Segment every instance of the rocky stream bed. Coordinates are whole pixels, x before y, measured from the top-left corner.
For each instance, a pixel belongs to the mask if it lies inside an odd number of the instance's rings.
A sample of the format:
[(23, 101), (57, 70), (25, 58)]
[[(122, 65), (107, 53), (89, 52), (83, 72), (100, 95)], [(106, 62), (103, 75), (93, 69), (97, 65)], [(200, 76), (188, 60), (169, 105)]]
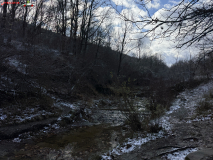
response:
[[(101, 100), (96, 100), (91, 108), (80, 107), (83, 102), (71, 103), (55, 98), (55, 106), (62, 110), (60, 116), (51, 117), (38, 121), (10, 126), (5, 126), (0, 128), (0, 159), (18, 159), (22, 160), (26, 159), (61, 159), (74, 160), (87, 159), (95, 160), (102, 159), (132, 160), (151, 159), (157, 159), (184, 160), (187, 155), (190, 160), (204, 159), (207, 160), (213, 159), (213, 115), (211, 111), (206, 114), (196, 114), (196, 109), (198, 105), (203, 99), (203, 95), (213, 89), (213, 82), (211, 81), (191, 90), (186, 90), (177, 96), (169, 110), (159, 120), (163, 128), (159, 133), (133, 132), (123, 123), (125, 119), (121, 112), (115, 108), (116, 102), (105, 100), (107, 103), (105, 108), (99, 108)], [(1, 122), (6, 118), (1, 112)], [(74, 120), (72, 116), (74, 112), (76, 115)]]

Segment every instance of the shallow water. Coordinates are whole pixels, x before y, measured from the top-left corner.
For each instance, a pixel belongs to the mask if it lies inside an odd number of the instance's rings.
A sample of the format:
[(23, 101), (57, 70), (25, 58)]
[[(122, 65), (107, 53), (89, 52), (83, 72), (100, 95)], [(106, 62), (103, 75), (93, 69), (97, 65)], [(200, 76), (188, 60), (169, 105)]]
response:
[[(35, 140), (36, 144), (35, 144), (39, 149), (46, 148), (50, 148), (50, 150), (59, 151), (59, 150), (63, 152), (64, 155), (61, 157), (68, 156), (62, 151), (66, 150), (67, 150), (67, 146), (69, 146), (70, 153), (69, 154), (73, 157), (79, 157), (82, 159), (84, 159), (97, 157), (110, 150), (117, 147), (117, 145), (121, 144), (129, 138), (134, 136), (133, 132), (129, 131), (127, 127), (117, 126), (111, 126), (108, 124), (100, 124), (102, 125), (88, 126), (81, 127), (77, 129), (72, 129), (68, 132), (60, 134), (49, 136), (51, 137), (43, 137), (41, 140), (37, 139)], [(46, 156), (41, 154), (39, 157), (44, 157)]]
[[(119, 109), (113, 108), (107, 108), (103, 109), (92, 110), (92, 114), (93, 121), (92, 123), (84, 121), (84, 123), (80, 122), (73, 124), (68, 131), (54, 134), (49, 131), (43, 138), (40, 133), (37, 138), (33, 138), (33, 142), (29, 145), (27, 145), (19, 150), (13, 153), (12, 158), (17, 159), (53, 159), (66, 159), (65, 156), (68, 159), (100, 159), (103, 154), (117, 147), (118, 145), (123, 144), (128, 141), (128, 138), (133, 138), (138, 137), (138, 133), (133, 133), (128, 127), (124, 126), (125, 117)], [(57, 124), (55, 124), (59, 127), (58, 130), (63, 129)], [(48, 129), (43, 131), (44, 132), (48, 131)]]

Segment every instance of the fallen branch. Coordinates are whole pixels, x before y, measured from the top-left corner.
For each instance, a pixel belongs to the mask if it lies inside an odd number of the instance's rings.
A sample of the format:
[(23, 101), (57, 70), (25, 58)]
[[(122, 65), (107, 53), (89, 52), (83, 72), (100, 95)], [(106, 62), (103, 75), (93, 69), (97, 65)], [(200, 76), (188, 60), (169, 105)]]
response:
[(191, 149), (196, 148), (191, 146), (190, 147), (186, 147), (177, 149), (170, 151), (159, 154), (157, 155), (159, 156), (163, 156), (167, 154), (171, 154), (176, 152), (185, 150), (190, 148)]
[(159, 149), (172, 148), (182, 148), (178, 146), (164, 146), (159, 148), (158, 147), (158, 151)]

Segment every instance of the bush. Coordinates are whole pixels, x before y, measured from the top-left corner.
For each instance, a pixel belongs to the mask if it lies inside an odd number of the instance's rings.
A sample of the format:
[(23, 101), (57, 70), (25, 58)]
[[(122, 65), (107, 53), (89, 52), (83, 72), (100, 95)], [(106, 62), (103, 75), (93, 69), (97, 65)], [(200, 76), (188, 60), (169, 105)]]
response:
[(178, 118), (178, 119), (182, 120), (187, 117), (188, 117), (189, 113), (188, 109), (182, 106), (181, 107), (181, 108), (172, 113), (173, 116)]
[(158, 133), (161, 129), (162, 131), (162, 126), (159, 125), (159, 123), (154, 124), (150, 125), (149, 130), (149, 132), (154, 133)]
[(204, 95), (205, 100), (199, 102), (199, 104), (197, 108), (196, 107), (196, 111), (199, 115), (200, 114), (204, 113), (210, 110), (213, 110), (213, 91), (211, 90), (212, 91), (208, 91), (210, 92)]
[(138, 107), (134, 105), (134, 100), (133, 100), (129, 97), (133, 97), (135, 96), (131, 96), (130, 89), (127, 85), (125, 81), (119, 89), (119, 95), (117, 96), (122, 96), (119, 105), (120, 103), (119, 108), (124, 116), (126, 117), (126, 123), (130, 126), (133, 131), (143, 130), (142, 124), (143, 118), (141, 114), (142, 113), (138, 111)]
[(159, 104), (154, 100), (150, 98), (149, 102), (146, 106), (146, 109), (150, 111), (151, 117), (151, 119), (157, 119), (161, 117), (159, 116), (162, 116), (166, 109), (166, 107), (162, 106), (164, 105)]
[(201, 101), (199, 104), (199, 105), (196, 110), (198, 114), (201, 114), (209, 110), (212, 110), (213, 108), (213, 104), (207, 101)]

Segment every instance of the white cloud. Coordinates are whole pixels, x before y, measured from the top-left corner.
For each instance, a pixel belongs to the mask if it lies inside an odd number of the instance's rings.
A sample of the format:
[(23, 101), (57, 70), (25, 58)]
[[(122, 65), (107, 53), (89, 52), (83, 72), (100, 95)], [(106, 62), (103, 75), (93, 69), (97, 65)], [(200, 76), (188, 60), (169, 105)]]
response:
[(130, 0), (112, 0), (115, 4), (115, 5), (127, 7), (127, 8), (131, 7), (134, 3), (134, 1)]
[[(142, 51), (148, 55), (157, 53), (161, 55), (163, 55), (162, 56), (164, 60), (169, 66), (176, 62), (177, 57), (184, 57), (178, 52), (181, 52), (173, 48), (174, 46), (173, 42), (169, 39), (164, 39), (162, 42), (162, 39), (159, 39), (152, 41), (151, 46), (150, 45), (151, 39), (147, 38), (142, 39), (142, 43), (143, 41)], [(103, 24), (103, 26), (106, 26), (106, 23), (111, 23), (114, 27), (112, 33), (114, 40), (112, 44), (112, 49), (117, 49), (117, 45), (122, 39), (125, 25), (125, 21), (123, 21), (123, 20), (114, 9), (110, 9), (109, 19), (112, 19)], [(128, 45), (126, 45), (125, 53), (129, 54), (132, 53), (138, 54), (138, 48), (135, 48), (137, 44), (137, 40), (133, 41), (128, 41), (131, 39), (137, 39), (143, 37), (143, 33), (139, 33), (142, 31), (137, 28), (137, 27), (133, 25), (129, 22), (131, 26), (131, 30), (129, 30), (126, 38), (128, 42)], [(121, 15), (125, 15), (128, 19), (133, 20), (141, 20), (140, 14), (142, 16), (147, 16), (147, 12), (139, 8), (135, 5), (131, 5), (131, 7), (123, 9), (120, 13)], [(156, 12), (154, 16), (166, 15), (165, 14), (165, 10), (161, 9)], [(104, 7), (98, 9), (97, 14), (104, 13), (104, 11), (108, 8)], [(161, 32), (161, 28), (155, 32), (159, 33)], [(117, 1), (117, 5), (118, 4), (122, 1)], [(164, 26), (165, 28), (166, 30), (166, 26)], [(137, 33), (138, 31), (138, 34), (134, 34)], [(130, 51), (131, 49), (131, 52), (127, 52)]]
[(164, 7), (167, 9), (169, 9), (173, 7), (173, 5), (169, 4), (164, 4)]
[[(189, 56), (189, 49), (175, 49), (175, 39), (177, 32), (172, 33), (169, 37), (162, 39), (159, 38), (160, 34), (169, 27), (163, 24), (163, 29), (159, 28), (155, 30), (155, 35), (158, 39), (152, 41), (152, 37), (142, 39), (143, 43), (143, 51), (149, 54), (153, 54), (157, 53), (162, 55), (163, 58), (167, 65), (171, 65), (176, 62), (177, 58), (183, 58)], [(100, 21), (104, 16), (108, 13), (104, 21), (105, 22), (100, 25), (104, 28), (111, 24), (113, 27), (112, 35), (111, 35), (114, 39), (114, 44), (112, 44), (113, 49), (116, 49), (116, 44), (118, 40), (121, 40), (123, 35), (125, 24), (124, 18), (119, 15), (115, 9), (105, 6), (106, 7), (101, 6), (94, 13), (97, 17), (96, 19)], [(121, 6), (125, 8), (119, 11), (121, 15), (123, 15), (129, 19), (135, 21), (140, 21), (142, 17), (148, 16), (148, 13), (135, 4), (135, 2), (131, 0), (112, 0), (116, 5)], [(178, 1), (170, 0), (168, 4), (164, 4), (164, 8), (162, 8), (159, 9), (160, 5), (160, 0), (154, 0), (147, 4), (147, 8), (151, 9), (158, 9), (151, 18), (155, 18), (157, 17), (162, 19), (166, 19), (170, 12), (166, 11), (165, 8), (168, 9), (179, 3)], [(138, 27), (132, 23), (128, 22), (131, 28), (128, 32), (127, 36), (127, 40), (140, 38), (144, 35)], [(126, 53), (137, 45), (137, 41), (128, 41), (125, 52)], [(137, 23), (138, 26), (142, 28), (147, 30), (152, 29), (155, 25), (150, 25), (143, 28), (144, 23)], [(46, 6), (56, 5), (57, 0), (53, 0), (52, 2), (49, 1), (45, 2)], [(211, 0), (200, 0), (200, 2), (205, 4), (212, 3)], [(192, 47), (193, 55), (199, 51), (194, 47)], [(33, 15), (34, 9), (32, 9), (30, 15)], [(131, 51), (137, 53), (137, 48)], [(172, 16), (177, 17), (177, 13)], [(172, 30), (176, 26), (173, 26)], [(55, 23), (54, 21), (50, 23)]]
[(160, 7), (160, 0), (153, 0), (148, 3), (146, 4), (148, 5), (146, 5), (148, 9), (154, 8), (157, 9)]
[[(168, 31), (168, 26), (162, 24), (162, 28), (160, 27), (155, 30), (156, 31), (151, 33), (153, 35), (149, 34), (150, 38), (150, 42), (152, 39), (152, 42), (150, 47), (153, 53), (159, 53), (164, 56), (164, 61), (169, 65), (170, 65), (176, 62), (177, 58), (179, 59), (177, 60), (184, 59), (188, 59), (189, 61), (189, 55), (193, 56), (192, 57), (196, 56), (199, 52), (198, 44), (202, 44), (205, 40), (201, 40), (189, 48), (185, 47), (180, 49), (174, 49), (180, 39), (182, 41), (179, 43), (183, 43), (192, 38), (193, 34), (191, 35), (187, 35), (187, 36), (183, 38), (178, 32), (178, 30), (174, 31), (175, 27), (177, 26), (172, 26)], [(166, 11), (164, 8), (160, 8), (162, 9), (157, 10), (152, 17), (153, 19), (157, 18), (163, 20), (164, 20), (168, 17), (167, 16), (171, 14), (176, 8), (174, 8), (170, 11)], [(206, 23), (210, 22), (208, 18), (207, 18), (202, 22), (198, 24), (198, 27), (196, 31), (196, 34), (200, 34), (203, 30), (203, 28), (208, 24)], [(185, 23), (184, 21), (185, 33), (187, 33), (193, 26), (194, 28), (194, 22), (192, 22), (186, 21)], [(213, 2), (209, 0), (202, 0), (204, 1), (200, 1), (200, 4), (196, 4), (195, 7), (199, 7), (199, 5), (209, 6), (209, 4)], [(179, 6), (178, 10), (173, 14), (171, 18), (175, 19), (178, 17), (178, 13), (176, 13), (184, 8), (184, 4), (180, 6)], [(167, 9), (173, 7), (171, 6), (178, 3), (175, 1), (170, 1), (171, 4), (172, 2), (172, 5), (168, 4), (167, 4), (163, 6)], [(156, 26), (156, 25), (152, 24), (154, 25), (149, 25), (144, 28), (148, 30), (149, 30)], [(210, 37), (208, 38), (212, 39), (213, 35), (212, 33), (210, 33), (205, 37)], [(164, 38), (160, 38), (162, 35), (163, 31), (166, 31), (167, 30), (166, 35), (165, 33)], [(157, 38), (153, 40), (153, 37)]]
[[(164, 40), (160, 39), (155, 39), (152, 43), (150, 47), (150, 48), (154, 54), (157, 53), (161, 55), (162, 55), (164, 62), (169, 66), (170, 66), (178, 60), (182, 59), (187, 58), (190, 53), (190, 52), (189, 48), (177, 49), (175, 47), (176, 43), (175, 45), (174, 42), (170, 41), (167, 39)], [(195, 56), (198, 51), (198, 50), (193, 49), (194, 53), (193, 51), (192, 56)]]
[(133, 21), (137, 21), (141, 20), (141, 16), (143, 17), (148, 15), (146, 11), (140, 9), (136, 6), (132, 6), (132, 8), (124, 9), (122, 10), (120, 14), (128, 19)]
[(169, 0), (169, 3), (171, 3), (175, 5), (179, 4), (180, 2), (181, 1)]

